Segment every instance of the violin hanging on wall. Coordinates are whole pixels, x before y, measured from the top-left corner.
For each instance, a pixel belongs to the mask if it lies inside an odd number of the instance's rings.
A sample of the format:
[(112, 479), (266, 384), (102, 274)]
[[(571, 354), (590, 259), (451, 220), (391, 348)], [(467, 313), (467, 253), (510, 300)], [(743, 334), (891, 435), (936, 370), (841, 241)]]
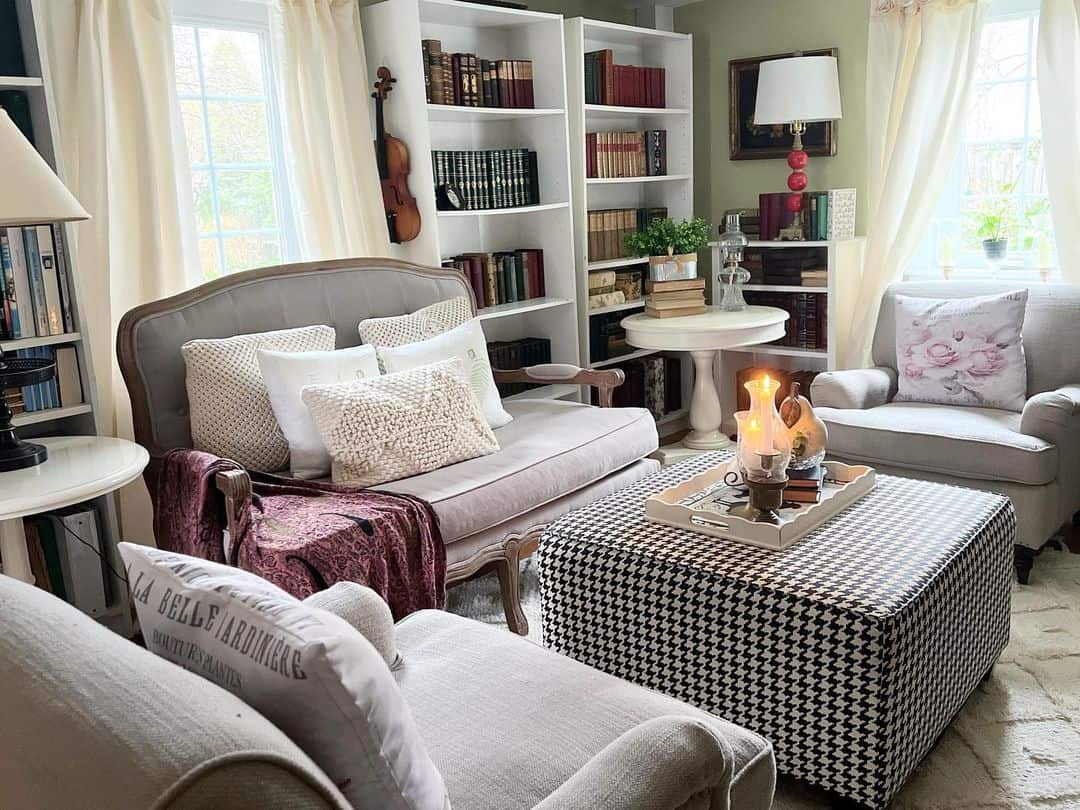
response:
[(375, 149), (385, 212), (391, 242), (398, 243), (406, 242), (416, 238), (421, 228), (421, 219), (416, 200), (408, 190), (409, 154), (406, 146), (401, 140), (385, 132), (383, 106), (395, 81), (386, 65), (377, 69), (378, 80), (374, 85), (375, 91), (372, 95), (376, 105), (376, 132)]

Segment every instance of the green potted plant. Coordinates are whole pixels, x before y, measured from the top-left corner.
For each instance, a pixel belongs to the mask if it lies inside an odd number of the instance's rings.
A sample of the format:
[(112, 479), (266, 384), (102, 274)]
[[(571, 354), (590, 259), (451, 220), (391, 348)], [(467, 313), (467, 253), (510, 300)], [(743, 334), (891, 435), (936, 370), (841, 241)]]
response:
[[(1008, 249), (1008, 233), (1012, 215), (1010, 198), (994, 197), (981, 202), (975, 212), (974, 221), (977, 237), (981, 239), (984, 254), (989, 262), (999, 263), (1005, 260)], [(1004, 183), (1001, 189), (1001, 194), (1011, 194), (1016, 183)]]
[(624, 235), (623, 247), (630, 256), (649, 256), (650, 280), (657, 281), (697, 278), (697, 252), (706, 246), (710, 227), (703, 218), (694, 218), (677, 222), (668, 218), (658, 218), (652, 220), (643, 231)]

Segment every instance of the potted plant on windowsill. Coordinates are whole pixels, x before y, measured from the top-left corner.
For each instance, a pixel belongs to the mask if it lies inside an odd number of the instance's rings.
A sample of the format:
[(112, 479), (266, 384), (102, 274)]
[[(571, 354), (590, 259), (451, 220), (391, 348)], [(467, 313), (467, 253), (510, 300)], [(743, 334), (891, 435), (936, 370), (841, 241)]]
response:
[[(1008, 250), (1008, 231), (1011, 200), (999, 197), (990, 199), (981, 203), (975, 213), (976, 234), (981, 239), (984, 254), (987, 260), (995, 265), (1005, 261)], [(1015, 184), (1007, 183), (1002, 186), (1001, 194), (1010, 194)]]
[(664, 217), (652, 220), (643, 231), (624, 235), (623, 246), (629, 255), (649, 258), (650, 280), (659, 281), (697, 278), (697, 252), (706, 246), (710, 227), (703, 218), (694, 218), (678, 222)]

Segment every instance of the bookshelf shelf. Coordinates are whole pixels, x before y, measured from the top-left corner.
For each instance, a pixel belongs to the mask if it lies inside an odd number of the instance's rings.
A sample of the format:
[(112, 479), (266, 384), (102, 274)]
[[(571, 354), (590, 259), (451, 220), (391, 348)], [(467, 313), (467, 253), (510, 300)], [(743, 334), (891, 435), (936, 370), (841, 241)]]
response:
[(531, 389), (506, 397), (505, 401), (514, 401), (544, 399), (560, 399), (580, 395), (580, 387), (576, 385), (562, 384), (553, 384)]
[(601, 178), (586, 178), (586, 184), (593, 185), (630, 184), (666, 182), (688, 181), (692, 180), (692, 175), (688, 174), (669, 174), (669, 175), (635, 177)]
[(689, 415), (689, 408), (683, 408), (678, 410), (668, 413), (656, 420), (658, 426), (663, 426), (671, 423), (678, 422), (685, 418)]
[(626, 353), (600, 361), (597, 361), (589, 364), (589, 368), (601, 368), (625, 362), (658, 353), (658, 350), (652, 349), (640, 349), (632, 352)]
[(83, 340), (80, 332), (72, 332), (56, 335), (0, 341), (0, 347), (6, 352), (11, 352), (19, 350), (44, 346), (61, 345), (75, 343)]
[(829, 353), (825, 350), (796, 348), (783, 346), (757, 345), (724, 350), (742, 354), (756, 354), (780, 356), (799, 358), (826, 358)]
[(569, 207), (569, 202), (543, 204), (532, 206), (522, 206), (505, 208), (449, 211), (438, 211), (438, 218), (455, 218), (512, 215), (523, 215), (551, 211), (564, 210)]
[(15, 416), (12, 421), (16, 428), (64, 419), (93, 413), (93, 406), (87, 403), (76, 405), (22, 413)]
[(477, 311), (477, 317), (482, 321), (501, 318), (557, 307), (567, 306), (573, 304), (572, 300), (564, 298), (546, 297), (542, 297), (482, 308)]
[(469, 107), (454, 105), (433, 104), (429, 103), (427, 107), (429, 120), (443, 122), (502, 121), (517, 119), (530, 119), (561, 116), (565, 116), (565, 110), (561, 108), (524, 108)]
[(746, 284), (741, 288), (745, 291), (754, 292), (781, 292), (810, 293), (827, 294), (828, 290), (824, 287), (817, 287), (797, 285)]
[(0, 76), (0, 89), (16, 89), (39, 88), (44, 86), (43, 79), (38, 77), (24, 76)]
[(645, 303), (644, 297), (632, 301), (628, 301), (624, 303), (610, 306), (591, 309), (589, 311), (589, 316), (601, 315), (614, 312), (618, 312), (631, 309), (644, 307)]
[(632, 258), (624, 257), (622, 258), (612, 259), (586, 263), (586, 270), (590, 272), (596, 270), (614, 269), (619, 268), (639, 265), (648, 263), (648, 257), (642, 257)]
[(592, 104), (585, 104), (586, 118), (601, 117), (639, 117), (662, 116), (689, 116), (692, 112), (686, 108), (631, 107), (610, 105)]
[[(791, 249), (789, 248), (823, 247), (827, 248), (839, 244), (835, 241), (812, 240), (796, 241), (760, 240), (751, 240), (748, 246), (754, 248)], [(713, 246), (719, 243), (710, 242), (709, 245)]]

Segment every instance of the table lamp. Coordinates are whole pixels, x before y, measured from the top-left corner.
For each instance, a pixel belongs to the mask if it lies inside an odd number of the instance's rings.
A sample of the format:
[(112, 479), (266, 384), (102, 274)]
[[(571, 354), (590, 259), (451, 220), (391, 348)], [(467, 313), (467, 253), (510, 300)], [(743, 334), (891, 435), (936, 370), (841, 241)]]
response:
[(792, 171), (786, 182), (791, 192), (785, 202), (787, 209), (796, 215), (794, 225), (801, 225), (802, 195), (808, 184), (806, 169), (809, 158), (803, 147), (802, 137), (808, 123), (842, 119), (842, 114), (836, 57), (831, 56), (798, 56), (765, 61), (760, 64), (754, 118), (755, 125), (788, 125), (794, 137), (793, 146), (787, 160)]
[[(90, 217), (32, 145), (22, 134), (4, 110), (0, 107), (0, 227), (15, 226), (88, 219)], [(5, 389), (41, 383), (51, 379), (55, 371), (55, 362), (41, 358), (7, 358), (0, 345), (0, 472), (35, 466), (47, 459), (47, 451), (43, 446), (20, 440), (13, 430), (13, 414), (3, 395)]]

